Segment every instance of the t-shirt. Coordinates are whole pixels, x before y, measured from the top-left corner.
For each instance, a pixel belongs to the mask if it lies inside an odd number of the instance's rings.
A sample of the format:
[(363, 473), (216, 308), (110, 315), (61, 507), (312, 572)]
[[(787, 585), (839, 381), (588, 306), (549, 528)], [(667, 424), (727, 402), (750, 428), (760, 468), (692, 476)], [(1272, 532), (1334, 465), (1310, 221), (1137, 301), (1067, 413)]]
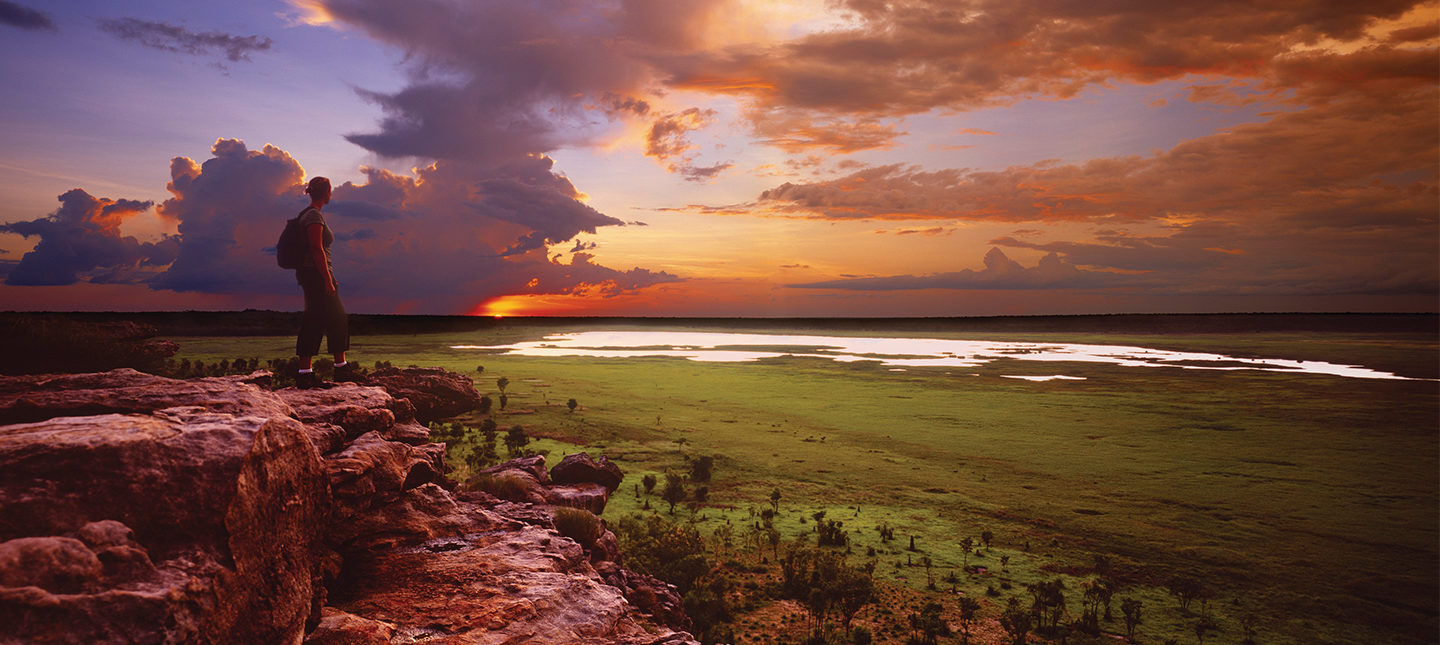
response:
[(299, 224), (306, 231), (307, 249), (300, 262), (300, 269), (317, 269), (313, 258), (313, 254), (308, 245), (308, 234), (309, 226), (313, 224), (320, 224), (323, 229), (322, 241), (325, 253), (327, 268), (334, 269), (329, 250), (334, 238), (319, 209), (308, 207), (300, 214)]

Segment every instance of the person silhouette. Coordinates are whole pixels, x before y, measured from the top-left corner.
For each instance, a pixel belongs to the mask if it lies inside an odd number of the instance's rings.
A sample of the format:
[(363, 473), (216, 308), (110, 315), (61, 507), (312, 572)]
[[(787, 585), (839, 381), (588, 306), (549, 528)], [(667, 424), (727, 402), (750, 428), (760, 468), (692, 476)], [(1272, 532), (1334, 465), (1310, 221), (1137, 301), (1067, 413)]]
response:
[(312, 202), (300, 213), (299, 222), (306, 234), (308, 248), (296, 270), (296, 278), (303, 291), (304, 307), (296, 345), (299, 368), (296, 378), (297, 388), (312, 388), (320, 385), (320, 379), (313, 369), (313, 358), (319, 351), (322, 336), (326, 339), (327, 349), (334, 359), (335, 381), (359, 381), (358, 371), (345, 359), (349, 347), (348, 317), (338, 292), (329, 250), (334, 238), (321, 212), (331, 197), (331, 184), (327, 177), (313, 177), (304, 190)]

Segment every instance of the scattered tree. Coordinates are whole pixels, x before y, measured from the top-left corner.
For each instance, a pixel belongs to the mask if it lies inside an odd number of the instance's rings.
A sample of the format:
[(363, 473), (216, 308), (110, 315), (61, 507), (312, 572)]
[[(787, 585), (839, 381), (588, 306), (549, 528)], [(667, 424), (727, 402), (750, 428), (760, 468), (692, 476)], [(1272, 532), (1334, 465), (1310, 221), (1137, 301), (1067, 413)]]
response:
[(570, 414), (573, 413), (578, 406), (578, 402), (573, 398), (569, 398), (566, 404)]
[(519, 425), (514, 425), (506, 432), (505, 443), (508, 454), (512, 459), (517, 457), (524, 456), (525, 452), (524, 447), (529, 443), (529, 439), (526, 435), (524, 429)]
[(970, 626), (976, 619), (976, 615), (981, 607), (980, 603), (972, 597), (966, 596), (959, 597), (959, 618), (962, 631), (962, 643), (968, 645), (969, 641), (969, 630)]
[(950, 632), (948, 625), (941, 616), (942, 606), (936, 602), (928, 602), (921, 609), (919, 613), (911, 613), (910, 618), (911, 625), (915, 635), (913, 641), (929, 645), (936, 645), (939, 636), (948, 636)]
[(673, 516), (675, 504), (685, 500), (688, 495), (684, 485), (684, 481), (681, 475), (673, 471), (665, 473), (665, 484), (661, 494), (662, 498), (669, 504), (669, 512)]
[(960, 547), (962, 551), (962, 569), (968, 572), (968, 557), (974, 547), (974, 539), (968, 536), (960, 541)]
[(1184, 575), (1178, 575), (1171, 578), (1166, 584), (1168, 591), (1176, 598), (1179, 603), (1182, 613), (1188, 613), (1190, 604), (1193, 600), (1202, 596), (1205, 592), (1203, 585), (1200, 581), (1192, 577)]
[(646, 514), (623, 517), (615, 528), (625, 559), (627, 568), (656, 577), (675, 585), (679, 594), (686, 595), (711, 568), (704, 556), (704, 540), (692, 524), (672, 522), (657, 514)]
[(691, 481), (700, 482), (709, 482), (712, 475), (714, 460), (713, 456), (701, 456), (690, 462), (690, 477)]
[(496, 380), (497, 387), (503, 396), (509, 383), (509, 379), (502, 376)]
[(984, 546), (988, 549), (991, 545), (993, 538), (993, 533), (989, 530), (982, 530), (981, 535), (981, 540), (984, 544)]
[(820, 546), (847, 546), (849, 542), (848, 535), (843, 528), (843, 523), (836, 520), (821, 520), (817, 522), (817, 544)]
[(1132, 598), (1127, 598), (1122, 601), (1121, 606), (1122, 613), (1126, 629), (1127, 639), (1134, 641), (1134, 634), (1136, 626), (1142, 623), (1142, 611), (1143, 605), (1142, 601)]
[(478, 367), (477, 365), (476, 372), (479, 373), (483, 373), (485, 369), (483, 365), (479, 365)]
[(643, 476), (641, 481), (646, 495), (650, 495), (658, 482), (657, 477), (653, 474), (647, 474)]
[(1032, 605), (1031, 610), (1034, 615), (1036, 632), (1054, 633), (1058, 629), (1059, 623), (1065, 612), (1064, 583), (1062, 579), (1049, 580), (1026, 585), (1032, 597)]
[(1031, 614), (1021, 604), (1018, 598), (1011, 597), (1000, 617), (1000, 624), (1011, 638), (1014, 645), (1024, 645), (1031, 627)]
[(775, 488), (769, 496), (769, 500), (774, 511), (778, 513), (778, 505), (781, 495), (779, 488)]

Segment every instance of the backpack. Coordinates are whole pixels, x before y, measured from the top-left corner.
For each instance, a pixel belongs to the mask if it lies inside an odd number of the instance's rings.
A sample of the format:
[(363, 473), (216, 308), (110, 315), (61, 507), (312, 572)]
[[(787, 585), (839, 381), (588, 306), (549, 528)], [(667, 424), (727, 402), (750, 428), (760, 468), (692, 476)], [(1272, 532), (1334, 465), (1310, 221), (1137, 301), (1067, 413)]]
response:
[(277, 264), (284, 269), (299, 269), (308, 249), (308, 241), (306, 232), (299, 222), (305, 211), (299, 215), (288, 220), (275, 246)]

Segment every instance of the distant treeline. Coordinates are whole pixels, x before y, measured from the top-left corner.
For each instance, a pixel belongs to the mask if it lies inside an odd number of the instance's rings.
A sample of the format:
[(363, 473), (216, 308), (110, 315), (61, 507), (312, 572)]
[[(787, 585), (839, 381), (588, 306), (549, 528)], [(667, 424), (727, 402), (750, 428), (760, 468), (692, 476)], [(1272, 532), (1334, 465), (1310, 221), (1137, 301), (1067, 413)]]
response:
[[(623, 317), (511, 317), (351, 314), (350, 321), (353, 335), (408, 334), (534, 327), (645, 326), (752, 329), (759, 328), (799, 331), (973, 332), (1029, 332), (1166, 334), (1171, 333), (1229, 334), (1290, 332), (1371, 333), (1402, 334), (1433, 338), (1440, 334), (1440, 314), (1265, 313), (1230, 314), (1141, 314), (927, 318), (699, 318)], [(300, 313), (262, 310), (247, 310), (234, 312), (210, 311), (153, 312), (72, 312), (54, 313), (0, 312), (0, 328), (14, 329), (35, 321), (62, 319), (83, 323), (127, 322), (153, 326), (160, 336), (257, 336), (290, 335), (298, 329)]]

